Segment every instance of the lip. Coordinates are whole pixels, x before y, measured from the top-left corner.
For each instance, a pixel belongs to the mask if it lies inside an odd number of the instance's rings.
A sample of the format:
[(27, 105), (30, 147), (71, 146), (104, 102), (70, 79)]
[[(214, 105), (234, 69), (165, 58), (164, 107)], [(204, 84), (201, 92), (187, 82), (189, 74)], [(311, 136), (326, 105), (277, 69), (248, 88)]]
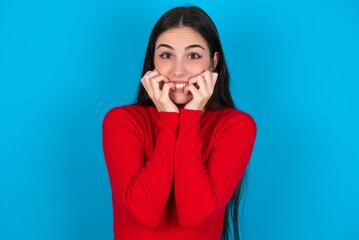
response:
[(174, 93), (184, 93), (184, 89), (176, 89), (172, 90), (173, 89), (169, 90)]
[(170, 82), (172, 82), (176, 84), (177, 83), (188, 83), (188, 81), (182, 80), (170, 80)]

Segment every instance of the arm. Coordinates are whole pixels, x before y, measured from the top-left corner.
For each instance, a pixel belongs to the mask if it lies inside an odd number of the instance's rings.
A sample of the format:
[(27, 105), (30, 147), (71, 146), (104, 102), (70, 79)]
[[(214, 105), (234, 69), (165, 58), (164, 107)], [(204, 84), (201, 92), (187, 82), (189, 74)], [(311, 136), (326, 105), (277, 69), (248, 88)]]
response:
[(159, 131), (153, 153), (150, 159), (146, 159), (141, 141), (141, 137), (145, 138), (149, 136), (140, 136), (143, 134), (135, 123), (135, 118), (125, 111), (117, 109), (113, 109), (105, 117), (103, 123), (103, 149), (110, 180), (112, 191), (114, 198), (129, 217), (145, 227), (153, 228), (157, 227), (169, 196), (173, 180), (173, 157), (178, 121), (178, 113), (161, 112), (159, 119)]
[(202, 111), (182, 109), (180, 113), (179, 134), (176, 147), (175, 162), (175, 174), (174, 178), (176, 202), (177, 206), (179, 222), (183, 227), (194, 227), (204, 224), (209, 221), (225, 208), (232, 196), (242, 177), (251, 155), (254, 143), (256, 132), (256, 126), (254, 120), (246, 113), (237, 114), (229, 119), (214, 143), (206, 163), (202, 157), (202, 148), (203, 140), (200, 134), (200, 119)]

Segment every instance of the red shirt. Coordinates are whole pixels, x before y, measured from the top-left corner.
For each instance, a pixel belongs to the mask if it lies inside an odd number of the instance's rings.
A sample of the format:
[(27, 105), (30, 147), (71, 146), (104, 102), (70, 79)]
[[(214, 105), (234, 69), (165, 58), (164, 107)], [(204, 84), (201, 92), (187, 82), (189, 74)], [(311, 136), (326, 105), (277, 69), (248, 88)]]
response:
[(251, 155), (256, 135), (256, 124), (252, 117), (247, 113), (230, 108), (222, 110), (206, 110), (202, 115), (202, 111), (181, 109), (179, 113), (167, 112), (158, 112), (155, 107), (147, 107), (136, 105), (113, 108), (106, 114), (103, 124), (103, 149), (111, 185), (114, 216), (114, 231), (115, 239), (128, 240), (169, 240), (208, 240), (212, 239), (219, 240), (221, 236), (226, 207), (242, 177)]

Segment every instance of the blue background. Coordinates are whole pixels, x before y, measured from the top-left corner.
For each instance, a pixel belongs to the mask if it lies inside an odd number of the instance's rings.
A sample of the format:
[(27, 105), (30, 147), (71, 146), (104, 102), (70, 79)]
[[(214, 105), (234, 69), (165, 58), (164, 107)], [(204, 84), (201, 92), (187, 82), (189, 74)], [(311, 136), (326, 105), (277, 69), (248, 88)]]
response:
[(258, 134), (250, 165), (244, 216), (245, 235), (247, 240), (344, 239), (359, 239), (359, 163), (358, 144), (359, 100), (357, 94), (359, 86), (359, 2), (355, 0), (310, 0), (172, 1), (136, 1), (82, 0), (42, 1), (0, 0), (0, 200), (0, 239), (112, 239), (112, 208), (109, 182), (102, 151), (101, 126), (104, 115), (112, 107), (133, 102), (139, 82), (146, 44), (152, 27), (163, 12), (175, 6), (185, 4), (195, 4), (207, 11), (218, 27), (232, 77), (231, 88), (237, 106), (254, 117), (258, 126)]

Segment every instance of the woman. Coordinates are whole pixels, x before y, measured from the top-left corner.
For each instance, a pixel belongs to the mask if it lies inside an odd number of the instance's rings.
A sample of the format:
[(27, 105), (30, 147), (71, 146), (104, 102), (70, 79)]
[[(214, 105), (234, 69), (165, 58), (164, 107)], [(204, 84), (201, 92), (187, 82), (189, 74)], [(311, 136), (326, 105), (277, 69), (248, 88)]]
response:
[[(228, 238), (228, 226), (226, 222), (228, 216), (228, 204), (233, 196), (236, 206), (239, 186), (252, 152), (256, 134), (256, 125), (252, 117), (246, 113), (235, 109), (228, 87), (229, 76), (224, 56), (216, 27), (207, 14), (198, 7), (179, 7), (166, 12), (158, 21), (152, 31), (148, 44), (138, 96), (136, 104), (114, 108), (106, 114), (103, 124), (103, 147), (111, 185), (114, 216), (114, 231), (115, 239), (191, 239), (202, 240)], [(238, 219), (234, 219), (236, 229)]]

